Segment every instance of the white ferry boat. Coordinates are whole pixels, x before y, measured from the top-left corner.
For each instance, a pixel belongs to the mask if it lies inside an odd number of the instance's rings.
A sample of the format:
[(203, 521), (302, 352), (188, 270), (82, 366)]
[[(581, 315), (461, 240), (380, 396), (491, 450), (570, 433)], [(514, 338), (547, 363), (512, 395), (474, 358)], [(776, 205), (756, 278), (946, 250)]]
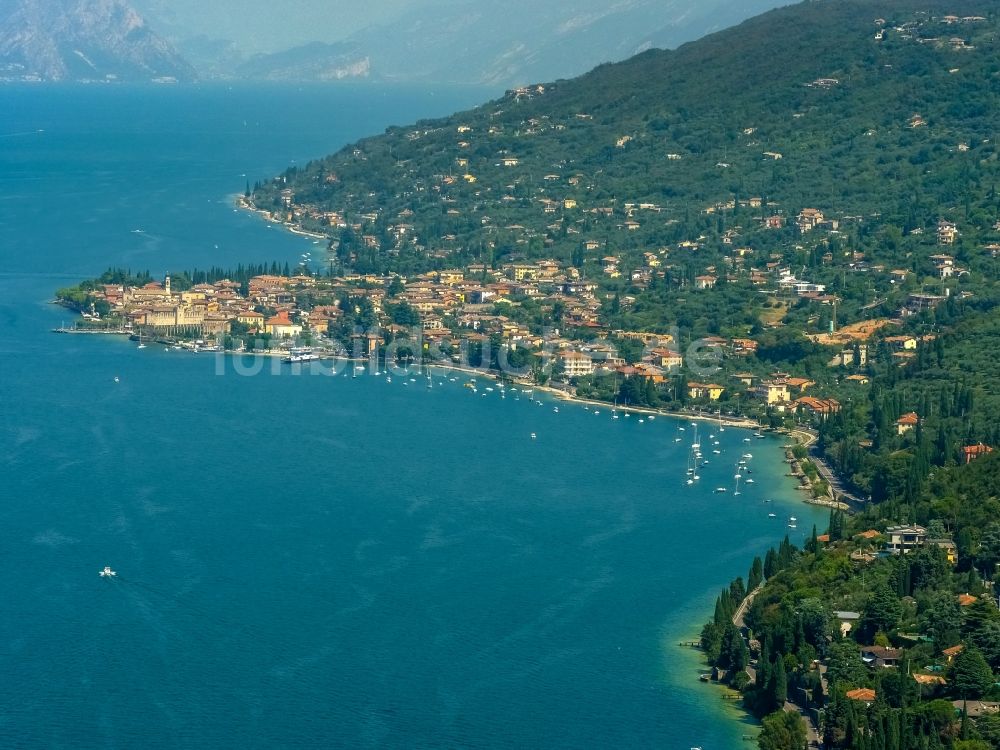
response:
[(319, 355), (314, 352), (311, 348), (305, 347), (297, 347), (290, 350), (288, 356), (282, 360), (286, 363), (298, 363), (319, 360)]

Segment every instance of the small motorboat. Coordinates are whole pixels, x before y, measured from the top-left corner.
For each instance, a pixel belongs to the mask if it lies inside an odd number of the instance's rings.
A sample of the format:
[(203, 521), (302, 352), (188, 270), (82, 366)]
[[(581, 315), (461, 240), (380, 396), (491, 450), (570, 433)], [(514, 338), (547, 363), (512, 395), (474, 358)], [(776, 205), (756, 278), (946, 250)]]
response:
[(114, 577), (118, 574), (113, 570), (109, 567), (111, 566), (106, 566), (98, 573), (102, 577)]

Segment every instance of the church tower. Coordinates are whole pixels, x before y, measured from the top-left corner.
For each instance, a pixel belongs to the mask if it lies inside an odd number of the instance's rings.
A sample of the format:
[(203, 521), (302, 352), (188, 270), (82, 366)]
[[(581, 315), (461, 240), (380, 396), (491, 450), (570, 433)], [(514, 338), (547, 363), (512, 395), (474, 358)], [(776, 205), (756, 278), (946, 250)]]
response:
[(170, 277), (168, 274), (165, 278), (164, 289), (165, 287), (165, 292), (167, 296), (171, 296), (171, 282)]

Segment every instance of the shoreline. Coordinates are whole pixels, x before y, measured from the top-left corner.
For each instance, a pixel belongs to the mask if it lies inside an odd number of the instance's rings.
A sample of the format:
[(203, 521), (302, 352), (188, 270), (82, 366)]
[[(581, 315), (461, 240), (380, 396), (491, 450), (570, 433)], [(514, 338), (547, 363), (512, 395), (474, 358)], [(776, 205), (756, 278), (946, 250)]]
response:
[(273, 218), (272, 214), (264, 209), (256, 207), (242, 194), (233, 194), (235, 198), (235, 202), (238, 208), (257, 215), (270, 225), (277, 225), (296, 235), (318, 240), (331, 240), (328, 235), (303, 229), (299, 224), (281, 221)]
[[(709, 663), (700, 643), (701, 626), (712, 619), (712, 602), (717, 592), (714, 588), (703, 593), (702, 607), (692, 606), (685, 613), (686, 618), (664, 633), (661, 648), (665, 660), (683, 665), (680, 676), (670, 680), (673, 686), (702, 695), (706, 705), (710, 704), (716, 715), (733, 730), (734, 742), (738, 736), (742, 742), (753, 742), (761, 730), (762, 722), (742, 704), (743, 694), (725, 683), (713, 679), (703, 680), (699, 676), (713, 673), (714, 666)], [(780, 472), (775, 476), (779, 494), (774, 496), (792, 507), (800, 502), (812, 506), (812, 511), (819, 512), (824, 503), (801, 497), (797, 484), (793, 486), (782, 481), (793, 478)], [(745, 570), (749, 568), (753, 553), (749, 554), (744, 572), (738, 572), (738, 561), (732, 569), (733, 575), (746, 575)], [(747, 608), (742, 605), (734, 617), (734, 625), (738, 616)], [(755, 595), (766, 587), (766, 580), (760, 587), (751, 593)], [(822, 519), (818, 518), (814, 520), (818, 528)], [(780, 537), (769, 546), (777, 546)], [(800, 531), (804, 527), (800, 520)]]

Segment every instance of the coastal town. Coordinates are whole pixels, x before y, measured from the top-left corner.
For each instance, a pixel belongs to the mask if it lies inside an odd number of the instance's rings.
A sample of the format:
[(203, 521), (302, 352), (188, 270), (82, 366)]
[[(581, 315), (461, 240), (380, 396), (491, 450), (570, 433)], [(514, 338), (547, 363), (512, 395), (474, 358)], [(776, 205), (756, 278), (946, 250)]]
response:
[[(276, 264), (188, 272), (159, 279), (111, 269), (100, 278), (58, 291), (58, 301), (79, 312), (79, 320), (66, 331), (127, 334), (140, 344), (154, 342), (193, 350), (280, 357), (291, 363), (333, 358), (399, 363), (435, 364), (493, 373), (584, 399), (684, 413), (707, 413), (788, 432), (809, 449), (829, 419), (870, 392), (874, 367), (905, 369), (934, 350), (937, 335), (923, 324), (927, 312), (948, 301), (971, 295), (962, 279), (969, 274), (946, 252), (930, 252), (924, 268), (894, 269), (867, 261), (863, 252), (846, 253), (842, 262), (826, 251), (818, 271), (838, 265), (883, 285), (872, 292), (881, 304), (854, 311), (855, 322), (837, 322), (837, 307), (843, 300), (820, 283), (796, 277), (782, 252), (757, 252), (750, 246), (723, 243), (724, 263), (709, 265), (687, 280), (671, 280), (672, 254), (690, 249), (683, 243), (656, 251), (608, 253), (608, 248), (581, 241), (582, 256), (567, 261), (551, 257), (490, 265), (477, 263), (416, 273), (333, 273), (338, 243), (333, 240), (323, 258), (315, 262), (308, 251), (296, 267)], [(665, 315), (649, 328), (615, 328), (659, 289), (683, 306), (709, 302), (736, 289), (742, 304), (757, 308), (759, 320), (726, 337), (717, 326), (698, 332), (670, 324)], [(868, 494), (841, 480), (819, 456), (791, 455), (791, 472), (813, 500), (862, 507)], [(800, 242), (812, 240), (828, 248), (841, 224), (817, 209), (805, 208), (795, 218), (793, 231)], [(901, 404), (887, 426), (901, 441), (923, 422), (915, 404)], [(810, 347), (810, 357), (774, 362), (775, 334), (797, 336)], [(956, 241), (955, 225), (941, 221), (933, 241), (942, 250)], [(872, 312), (885, 311), (890, 298), (898, 306), (891, 317), (871, 317)], [(861, 439), (858, 447), (871, 450), (873, 439)], [(996, 256), (1000, 243), (981, 249)], [(302, 232), (290, 215), (284, 225)], [(362, 224), (342, 229), (363, 234)], [(264, 211), (267, 221), (283, 218)]]
[[(608, 301), (600, 299), (600, 284), (583, 278), (577, 269), (551, 259), (489, 268), (482, 266), (429, 272), (410, 278), (353, 274), (331, 277), (306, 272), (255, 274), (240, 282), (227, 278), (199, 283), (167, 278), (138, 284), (92, 282), (86, 285), (75, 330), (126, 333), (139, 340), (200, 345), (201, 350), (283, 354), (296, 347), (311, 346), (326, 356), (376, 357), (391, 341), (414, 341), (416, 349), (445, 363), (469, 366), (469, 351), (492, 346), (520, 358), (540, 385), (551, 378), (576, 387), (604, 377), (653, 385), (654, 401), (737, 407), (751, 414), (800, 415), (822, 418), (841, 410), (840, 402), (825, 392), (816, 379), (765, 369), (755, 356), (759, 343), (755, 338), (708, 336), (686, 343), (677, 333), (610, 329), (601, 314)], [(901, 362), (914, 355), (918, 343), (933, 340), (933, 336), (888, 335), (887, 321), (882, 325), (864, 326), (839, 334), (844, 341), (866, 341), (848, 348), (831, 348), (830, 381), (847, 388), (865, 386), (869, 378), (863, 374), (869, 346), (886, 346)], [(768, 277), (791, 296), (816, 295), (815, 285), (797, 283), (786, 269), (773, 268)], [(476, 363), (486, 369), (502, 370), (496, 362)], [(868, 344), (867, 332), (884, 334)], [(703, 277), (699, 284), (714, 283), (715, 277)], [(652, 272), (660, 264), (651, 256)], [(61, 296), (69, 304), (69, 292)]]

